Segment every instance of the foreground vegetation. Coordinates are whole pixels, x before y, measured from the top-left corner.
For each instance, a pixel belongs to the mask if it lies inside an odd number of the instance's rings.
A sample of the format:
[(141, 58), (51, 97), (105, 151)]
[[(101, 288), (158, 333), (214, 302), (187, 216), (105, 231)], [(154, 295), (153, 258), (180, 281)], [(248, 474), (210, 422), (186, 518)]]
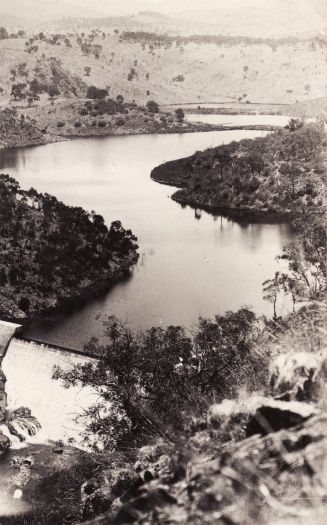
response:
[(169, 162), (154, 169), (150, 175), (155, 181), (183, 188), (171, 197), (178, 202), (209, 210), (226, 209), (247, 210), (285, 214), (293, 212), (302, 213), (324, 209), (325, 195), (325, 150), (326, 142), (323, 126), (318, 124), (310, 124), (304, 125), (299, 121), (292, 119), (288, 128), (279, 130), (263, 138), (247, 139), (199, 152), (187, 158)]
[(91, 297), (109, 288), (111, 284), (125, 275), (137, 260), (137, 249), (136, 238), (130, 230), (125, 230), (119, 221), (113, 222), (108, 230), (102, 217), (94, 212), (88, 213), (81, 208), (66, 206), (51, 195), (38, 193), (35, 189), (21, 190), (16, 180), (6, 175), (0, 175), (0, 244), (0, 315), (2, 319), (15, 320), (22, 320), (50, 309), (59, 307), (71, 301), (76, 301)]

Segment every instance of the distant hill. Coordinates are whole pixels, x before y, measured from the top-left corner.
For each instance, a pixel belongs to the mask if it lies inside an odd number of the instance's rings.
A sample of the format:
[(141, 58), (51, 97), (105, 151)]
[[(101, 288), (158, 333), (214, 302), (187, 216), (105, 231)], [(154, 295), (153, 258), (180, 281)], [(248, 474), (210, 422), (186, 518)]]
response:
[(127, 38), (118, 25), (115, 30), (97, 26), (92, 29), (84, 28), (77, 30), (71, 28), (54, 34), (45, 31), (32, 37), (10, 38), (0, 40), (0, 105), (8, 104), (13, 84), (21, 83), (29, 84), (35, 80), (47, 84), (56, 84), (63, 98), (85, 96), (87, 87), (91, 85), (108, 89), (111, 96), (123, 95), (126, 100), (134, 100), (139, 104), (144, 104), (152, 98), (161, 104), (191, 102), (200, 104), (213, 101), (232, 100), (247, 103), (251, 102), (292, 104), (325, 96), (326, 92), (325, 43), (323, 39), (297, 40), (257, 40), (231, 37), (198, 37), (191, 39), (160, 37), (156, 34), (148, 35), (142, 30)]

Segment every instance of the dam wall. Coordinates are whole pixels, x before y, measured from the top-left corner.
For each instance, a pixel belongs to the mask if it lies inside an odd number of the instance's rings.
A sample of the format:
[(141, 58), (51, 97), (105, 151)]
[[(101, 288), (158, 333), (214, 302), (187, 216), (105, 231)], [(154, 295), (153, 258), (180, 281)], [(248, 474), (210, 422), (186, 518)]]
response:
[(0, 364), (1, 366), (1, 362), (5, 355), (7, 351), (10, 341), (15, 334), (21, 330), (21, 325), (13, 323), (0, 320)]
[(82, 421), (76, 421), (76, 416), (82, 414), (88, 407), (96, 402), (98, 394), (90, 388), (73, 387), (66, 389), (61, 381), (52, 379), (54, 367), (58, 366), (65, 370), (76, 364), (92, 362), (93, 358), (77, 351), (52, 346), (38, 342), (15, 337), (20, 327), (11, 323), (0, 322), (0, 362), (2, 371), (6, 379), (5, 388), (8, 411), (23, 406), (28, 407), (41, 424), (42, 430), (32, 440), (36, 442), (44, 442), (48, 440), (63, 440), (65, 443), (74, 439), (77, 445), (82, 445), (80, 436), (83, 426)]

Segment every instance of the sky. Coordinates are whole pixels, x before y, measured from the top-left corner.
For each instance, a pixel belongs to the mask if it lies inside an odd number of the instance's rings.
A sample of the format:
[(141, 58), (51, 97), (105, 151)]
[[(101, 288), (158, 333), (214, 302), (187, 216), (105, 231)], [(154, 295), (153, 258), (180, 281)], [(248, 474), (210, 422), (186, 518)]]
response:
[[(327, 0), (0, 0), (0, 24), (2, 15), (27, 18), (36, 23), (40, 20), (75, 16), (84, 17), (100, 17), (114, 15), (123, 15), (135, 13), (141, 10), (154, 10), (170, 15), (175, 15), (184, 12), (186, 16), (191, 17), (194, 10), (194, 20), (206, 19), (206, 13), (215, 10), (217, 14), (217, 20), (225, 15), (237, 18), (239, 12), (241, 23), (244, 27), (244, 16), (249, 9), (249, 18), (260, 18), (259, 11), (266, 22), (271, 17), (272, 22), (279, 25), (291, 17), (297, 17), (302, 23), (310, 25), (311, 20), (327, 20)], [(212, 22), (211, 14), (207, 15), (207, 21)]]
[(64, 12), (66, 10), (67, 14), (71, 14), (72, 10), (97, 14), (116, 14), (125, 14), (146, 9), (152, 9), (167, 13), (175, 13), (181, 11), (218, 9), (224, 11), (228, 10), (252, 8), (269, 9), (277, 10), (283, 8), (287, 5), (292, 9), (300, 9), (305, 5), (309, 5), (314, 9), (318, 8), (322, 9), (327, 7), (327, 0), (9, 0), (0, 0), (0, 12), (5, 9), (13, 14), (25, 14), (25, 11), (32, 11), (34, 6), (35, 11), (46, 10), (52, 8), (52, 11)]

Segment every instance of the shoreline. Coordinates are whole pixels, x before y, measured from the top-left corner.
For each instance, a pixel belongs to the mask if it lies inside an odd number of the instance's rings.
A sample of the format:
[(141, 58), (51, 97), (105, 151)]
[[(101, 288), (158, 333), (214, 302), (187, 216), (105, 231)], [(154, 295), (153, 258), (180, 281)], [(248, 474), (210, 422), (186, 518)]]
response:
[(83, 138), (87, 139), (92, 138), (122, 137), (129, 136), (156, 135), (164, 135), (198, 133), (207, 133), (217, 131), (239, 131), (243, 130), (270, 131), (272, 132), (283, 127), (274, 125), (238, 125), (232, 126), (205, 124), (207, 123), (188, 123), (191, 125), (187, 128), (177, 127), (170, 129), (165, 129), (154, 131), (150, 129), (148, 130), (143, 129), (139, 130), (122, 130), (120, 127), (118, 133), (111, 130), (105, 133), (101, 129), (97, 128), (97, 132), (92, 132), (57, 135), (44, 135), (43, 140), (37, 139), (10, 145), (0, 143), (0, 153), (13, 150), (20, 148), (27, 148), (69, 141)]
[[(171, 197), (172, 200), (184, 207), (188, 206), (193, 209), (199, 209), (211, 214), (215, 215), (215, 213), (228, 217), (237, 219), (238, 215), (242, 216), (242, 219), (248, 218), (248, 219), (258, 223), (265, 223), (267, 218), (267, 223), (272, 223), (277, 224), (291, 221), (294, 214), (295, 213), (290, 211), (286, 212), (252, 209), (254, 208), (244, 208), (222, 207), (198, 202), (194, 200), (185, 200), (175, 195), (182, 190), (178, 189)], [(160, 182), (162, 184), (166, 184), (161, 182)]]
[(106, 293), (117, 283), (129, 278), (133, 266), (138, 263), (139, 253), (129, 261), (126, 261), (114, 274), (107, 278), (103, 278), (96, 281), (81, 289), (75, 291), (75, 293), (68, 297), (62, 297), (56, 305), (46, 307), (41, 311), (28, 314), (25, 317), (7, 316), (4, 312), (0, 311), (1, 319), (9, 322), (20, 323), (24, 329), (28, 324), (40, 321), (52, 321), (66, 312), (77, 307), (82, 306), (87, 303)]

